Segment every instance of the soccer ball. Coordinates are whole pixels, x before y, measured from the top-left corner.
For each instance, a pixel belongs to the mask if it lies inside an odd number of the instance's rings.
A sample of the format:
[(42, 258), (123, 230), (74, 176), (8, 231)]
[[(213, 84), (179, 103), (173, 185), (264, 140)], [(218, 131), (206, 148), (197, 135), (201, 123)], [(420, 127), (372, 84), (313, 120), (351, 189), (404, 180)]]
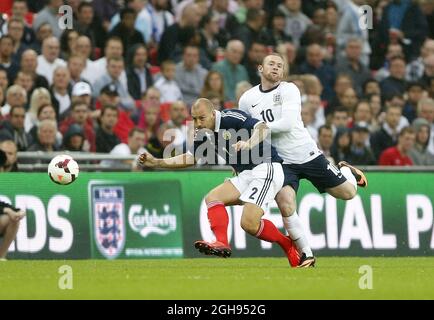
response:
[(58, 155), (52, 159), (48, 167), (48, 174), (50, 178), (53, 182), (57, 184), (66, 185), (70, 184), (76, 180), (78, 176), (79, 172), (79, 167), (77, 163), (71, 156), (67, 155)]

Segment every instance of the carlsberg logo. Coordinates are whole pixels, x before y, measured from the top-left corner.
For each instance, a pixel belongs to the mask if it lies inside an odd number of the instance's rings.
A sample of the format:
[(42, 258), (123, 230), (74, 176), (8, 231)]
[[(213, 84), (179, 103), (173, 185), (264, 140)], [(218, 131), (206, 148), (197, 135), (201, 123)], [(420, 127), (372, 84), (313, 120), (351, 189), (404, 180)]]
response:
[(128, 218), (129, 224), (132, 230), (140, 234), (144, 239), (151, 234), (166, 235), (176, 230), (177, 223), (175, 214), (170, 213), (170, 206), (167, 204), (163, 206), (164, 213), (158, 214), (157, 209), (151, 209), (145, 208), (143, 211), (143, 205), (136, 204), (131, 206), (128, 214)]

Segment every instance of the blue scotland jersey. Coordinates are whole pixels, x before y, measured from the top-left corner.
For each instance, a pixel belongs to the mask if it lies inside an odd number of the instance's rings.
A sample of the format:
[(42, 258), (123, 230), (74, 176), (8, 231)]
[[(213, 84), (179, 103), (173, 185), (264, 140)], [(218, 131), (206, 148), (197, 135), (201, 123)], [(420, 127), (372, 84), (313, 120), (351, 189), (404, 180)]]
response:
[(240, 173), (245, 170), (251, 170), (256, 166), (262, 163), (266, 163), (277, 162), (282, 163), (283, 161), (279, 156), (276, 150), (267, 138), (251, 150), (242, 151), (236, 152), (232, 145), (241, 140), (245, 141), (250, 138), (257, 124), (263, 122), (253, 118), (242, 111), (238, 110), (226, 110), (222, 111), (216, 111), (216, 121), (214, 133), (209, 130), (200, 130), (196, 133), (194, 143), (194, 155), (196, 160), (203, 159), (209, 164), (217, 164), (217, 155), (225, 160), (227, 164), (232, 166), (236, 172)]

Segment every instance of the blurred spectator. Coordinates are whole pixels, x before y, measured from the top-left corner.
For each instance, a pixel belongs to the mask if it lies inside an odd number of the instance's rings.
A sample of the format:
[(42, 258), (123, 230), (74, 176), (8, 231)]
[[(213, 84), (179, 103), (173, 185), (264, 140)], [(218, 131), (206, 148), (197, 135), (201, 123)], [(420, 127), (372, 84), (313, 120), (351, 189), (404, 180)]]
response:
[(417, 81), (423, 77), (425, 68), (424, 61), (429, 55), (434, 55), (434, 39), (426, 39), (420, 51), (420, 56), (407, 65), (406, 74), (406, 81)]
[(27, 46), (24, 42), (24, 33), (25, 25), (24, 21), (21, 20), (17, 18), (11, 18), (8, 22), (8, 33), (11, 37), (12, 38), (14, 43), (13, 54), (13, 61), (18, 64), (19, 64), (22, 53), (23, 53)]
[(348, 46), (349, 40), (355, 38), (359, 39), (358, 58), (357, 62), (361, 62), (365, 67), (369, 66), (371, 50), (369, 39), (369, 34), (367, 28), (361, 28), (359, 11), (361, 6), (366, 4), (364, 0), (350, 0), (344, 9), (341, 17), (339, 21), (336, 38), (339, 52), (337, 53), (342, 56), (342, 52), (346, 47), (347, 54), (348, 56)]
[(410, 124), (417, 116), (417, 106), (419, 101), (423, 98), (424, 94), (424, 86), (420, 83), (416, 82), (412, 82), (407, 85), (407, 89), (406, 94), (407, 98), (406, 103), (403, 110), (403, 116), (405, 116), (409, 122)]
[(264, 4), (265, 0), (241, 0), (243, 1), (239, 1), (239, 6), (235, 13), (234, 14), (239, 24), (245, 23), (246, 19), (246, 16), (249, 9), (254, 9), (258, 10), (263, 9)]
[(24, 128), (25, 110), (24, 106), (20, 105), (16, 105), (11, 107), (9, 120), (3, 121), (0, 125), (0, 141), (6, 140), (10, 140), (14, 141), (17, 146), (18, 151), (26, 151), (32, 143), (32, 139), (30, 135), (25, 132)]
[(351, 144), (351, 140), (350, 131), (348, 128), (339, 128), (336, 133), (335, 136), (331, 150), (331, 154), (334, 160), (334, 163), (338, 163), (341, 161), (346, 161), (348, 155), (350, 151)]
[(276, 47), (276, 52), (281, 54), (283, 56), (285, 63), (286, 66), (284, 72), (284, 77), (286, 77), (290, 74), (298, 74), (298, 64), (296, 63), (297, 51), (296, 47), (291, 43), (290, 42), (286, 42), (286, 43), (278, 45), (277, 49)]
[[(22, 38), (24, 44), (28, 46), (32, 44), (35, 40), (35, 34), (31, 26), (33, 22), (33, 13), (29, 12), (27, 2), (26, 0), (14, 0), (12, 8), (12, 14), (9, 20), (16, 19), (24, 22), (24, 34)], [(8, 25), (6, 23), (3, 28), (3, 34), (7, 34), (9, 31)]]
[(95, 133), (92, 120), (89, 116), (89, 110), (88, 106), (84, 103), (80, 102), (76, 102), (71, 105), (70, 115), (64, 120), (60, 123), (59, 128), (60, 132), (65, 136), (71, 125), (76, 124), (81, 128), (82, 128), (85, 139), (83, 149), (84, 151), (88, 151), (95, 152), (96, 148), (95, 139)]
[(161, 95), (161, 100), (160, 98), (161, 103), (168, 103), (180, 100), (184, 100), (180, 88), (175, 80), (176, 68), (176, 64), (171, 60), (167, 60), (162, 63), (161, 68), (161, 75), (155, 82), (154, 86), (160, 91)]
[(371, 108), (372, 117), (371, 122), (371, 126), (370, 128), (371, 132), (376, 131), (380, 129), (381, 123), (380, 115), (382, 111), (381, 99), (380, 95), (376, 94), (373, 94), (367, 97)]
[(202, 88), (204, 84), (205, 78), (208, 72), (199, 63), (199, 48), (192, 46), (188, 46), (184, 48), (183, 59), (181, 62), (176, 65), (175, 79), (182, 93), (184, 101), (190, 106), (199, 96)]
[(351, 145), (348, 153), (346, 156), (346, 160), (351, 163), (355, 165), (376, 165), (376, 160), (371, 150), (366, 146), (369, 141), (369, 128), (368, 123), (364, 122), (357, 122), (353, 127), (351, 131)]
[(17, 160), (17, 147), (14, 141), (10, 140), (5, 140), (1, 142), (0, 143), (0, 150), (1, 150), (6, 154), (6, 158), (7, 158), (5, 163), (3, 166), (3, 172), (16, 172), (18, 171)]
[(103, 153), (109, 153), (114, 147), (120, 143), (119, 139), (114, 132), (114, 128), (118, 120), (118, 116), (119, 110), (114, 106), (110, 105), (106, 105), (101, 109), (100, 123), (98, 128), (96, 131), (96, 152)]
[(208, 96), (210, 92), (214, 92), (217, 93), (224, 98), (225, 97), (224, 92), (224, 83), (223, 76), (217, 71), (211, 71), (213, 70), (209, 71), (205, 78), (204, 85), (200, 94), (200, 97), (204, 97)]
[(355, 90), (351, 87), (347, 89), (346, 89), (343, 94), (341, 100), (341, 105), (348, 110), (350, 116), (353, 116), (354, 111), (356, 106), (358, 102), (358, 98)]
[(4, 96), (4, 92), (2, 87), (0, 87), (0, 121), (1, 121), (3, 117), (1, 111), (1, 109), (3, 105), (4, 100), (5, 100)]
[(244, 53), (244, 46), (242, 42), (238, 40), (232, 40), (228, 42), (226, 49), (225, 59), (221, 61), (217, 62), (213, 65), (212, 69), (219, 72), (223, 77), (224, 88), (225, 98), (226, 101), (235, 101), (235, 90), (237, 82), (245, 81), (249, 80), (247, 72), (245, 68), (241, 63)]
[(141, 128), (145, 128), (145, 112), (148, 107), (154, 108), (158, 110), (160, 111), (158, 112), (163, 112), (163, 110), (160, 110), (160, 104), (161, 98), (160, 92), (157, 88), (153, 87), (150, 87), (147, 91), (143, 97), (142, 101), (141, 108), (135, 110), (133, 114), (132, 113), (131, 118), (137, 126)]
[[(187, 127), (184, 123), (187, 117), (187, 107), (185, 103), (181, 101), (178, 101), (171, 104), (170, 109), (170, 120), (162, 125), (161, 124), (159, 135), (159, 140), (162, 146), (165, 148), (169, 146), (170, 148), (168, 151), (171, 155), (178, 154), (185, 152), (185, 145), (187, 137)], [(165, 158), (169, 153), (165, 153)]]
[[(123, 38), (124, 44), (124, 48), (126, 51), (128, 47), (125, 42), (124, 36), (129, 34), (135, 30), (140, 34), (140, 41), (135, 43), (140, 43), (144, 41), (146, 43), (150, 42), (152, 33), (152, 18), (149, 12), (145, 7), (146, 1), (140, 0), (125, 0), (125, 8), (123, 9), (112, 17), (110, 27), (110, 33), (114, 32), (118, 36)], [(124, 28), (119, 26), (124, 23)], [(138, 40), (139, 38), (138, 36), (133, 36)], [(126, 32), (124, 35), (122, 32), (122, 31)]]
[(238, 106), (239, 101), (242, 95), (247, 91), (252, 88), (252, 84), (250, 82), (246, 81), (242, 81), (237, 84), (235, 92), (236, 96), (236, 106)]
[(92, 56), (92, 51), (91, 42), (89, 38), (85, 36), (78, 36), (76, 43), (76, 50), (75, 55), (81, 56), (84, 60), (85, 64), (81, 77), (87, 81), (91, 84), (95, 82), (99, 73), (98, 67), (96, 63), (90, 59)]
[(419, 101), (417, 109), (417, 114), (418, 118), (422, 118), (428, 121), (429, 122), (431, 127), (430, 138), (428, 145), (428, 151), (433, 154), (434, 154), (434, 100), (430, 98), (424, 98)]
[(200, 46), (205, 52), (207, 56), (210, 61), (217, 61), (217, 51), (221, 49), (221, 45), (217, 37), (218, 33), (219, 33), (218, 16), (211, 13), (204, 16), (200, 23), (201, 35)]
[[(56, 122), (56, 115), (55, 110), (51, 103), (41, 105), (37, 111), (36, 119), (37, 117), (36, 123), (28, 133), (31, 135), (33, 141), (36, 141), (37, 139), (38, 126), (41, 121), (48, 119), (48, 120), (52, 120)], [(62, 143), (63, 136), (62, 135), (58, 130), (56, 133), (56, 146), (60, 146)]]
[[(107, 73), (107, 68), (108, 60), (112, 58), (120, 59), (123, 58), (123, 53), (125, 48), (123, 47), (122, 40), (117, 37), (111, 37), (106, 41), (104, 53), (105, 53), (105, 56), (97, 60), (93, 63), (92, 68), (95, 71), (93, 75), (93, 79), (89, 79), (94, 87), (96, 82)], [(120, 76), (120, 81), (127, 89), (127, 79), (125, 70), (123, 70)]]
[(8, 79), (6, 70), (5, 70), (0, 67), (0, 87), (2, 88), (4, 93), (6, 92), (9, 85), (9, 81)]
[(14, 41), (11, 36), (5, 35), (0, 38), (0, 67), (6, 70), (9, 82), (13, 82), (17, 73), (19, 69), (19, 65), (13, 61), (13, 57)]
[[(110, 154), (120, 156), (137, 155), (137, 156), (145, 152), (147, 150), (144, 148), (145, 142), (145, 134), (143, 129), (138, 128), (134, 128), (129, 131), (128, 137), (128, 143), (122, 143), (117, 145), (111, 150)], [(132, 169), (136, 169), (136, 160), (103, 160), (100, 166), (113, 168), (116, 167), (122, 167), (126, 165)]]
[(354, 111), (353, 120), (353, 124), (354, 126), (359, 123), (366, 123), (369, 130), (369, 125), (371, 124), (372, 116), (372, 112), (371, 107), (368, 101), (364, 100), (360, 100), (357, 104)]
[(59, 8), (64, 4), (62, 0), (48, 0), (48, 2), (44, 9), (37, 13), (36, 17), (33, 22), (33, 27), (35, 31), (44, 23), (48, 23), (52, 30), (54, 36), (59, 39), (63, 31), (59, 25)]
[(147, 10), (151, 16), (152, 28), (152, 41), (157, 44), (160, 42), (162, 35), (167, 28), (174, 23), (174, 18), (172, 14), (168, 9), (168, 4), (169, 0), (149, 0), (147, 6)]
[(370, 142), (373, 153), (377, 160), (383, 151), (388, 148), (396, 145), (398, 139), (399, 129), (399, 124), (400, 118), (402, 114), (402, 108), (399, 106), (393, 104), (388, 106), (386, 110), (385, 121), (382, 126), (380, 130), (375, 132), (371, 135)]
[(264, 43), (253, 41), (248, 51), (246, 61), (244, 65), (247, 71), (249, 78), (249, 82), (253, 85), (258, 85), (260, 82), (260, 75), (258, 70), (258, 66), (261, 65), (263, 60), (267, 54), (266, 47)]
[(143, 95), (149, 87), (153, 86), (153, 79), (147, 63), (148, 57), (148, 52), (146, 46), (142, 44), (136, 44), (129, 50), (129, 54), (127, 59), (127, 63), (128, 67), (126, 72), (127, 74), (127, 78), (128, 90), (132, 98), (136, 100), (140, 100)]
[(349, 113), (347, 109), (343, 107), (337, 107), (333, 112), (331, 116), (331, 125), (333, 133), (333, 136), (335, 136), (337, 131), (342, 128), (347, 128), (349, 121)]
[(420, 9), (418, 4), (410, 0), (391, 1), (384, 9), (379, 28), (379, 43), (383, 44), (396, 43), (401, 43), (404, 47), (405, 55), (410, 59), (417, 57), (421, 46), (428, 33), (428, 27), (427, 22)]
[(363, 94), (362, 93), (362, 87), (365, 82), (370, 78), (370, 71), (365, 65), (361, 63), (362, 43), (358, 38), (349, 38), (345, 48), (345, 56), (339, 59), (337, 65), (337, 73), (341, 73), (348, 74), (352, 78), (354, 87), (359, 95)]
[(383, 99), (394, 94), (401, 94), (405, 91), (406, 87), (405, 76), (406, 64), (404, 59), (400, 57), (395, 57), (390, 60), (390, 76), (383, 80), (380, 84)]
[(46, 22), (44, 22), (37, 28), (36, 29), (36, 40), (31, 47), (33, 49), (39, 54), (41, 54), (42, 50), (42, 45), (45, 39), (46, 39), (53, 36), (53, 30), (50, 24)]
[(409, 156), (410, 149), (413, 149), (416, 135), (414, 129), (410, 127), (404, 127), (399, 134), (398, 142), (396, 146), (388, 148), (381, 153), (378, 163), (379, 165), (390, 166), (412, 166), (413, 162)]
[(219, 29), (220, 31), (218, 37), (219, 41), (222, 46), (226, 46), (228, 42), (233, 36), (235, 31), (239, 28), (239, 24), (237, 19), (229, 10), (229, 0), (212, 0), (210, 10), (212, 14), (218, 16)]
[(427, 166), (430, 165), (434, 165), (434, 154), (433, 154), (427, 150), (428, 144), (430, 140), (430, 135), (431, 127), (430, 123), (426, 120), (422, 118), (418, 118), (413, 121), (412, 126), (416, 134), (414, 147), (409, 151), (409, 157), (411, 158), (414, 165), (423, 165)]
[(32, 92), (37, 88), (43, 87), (47, 89), (50, 87), (47, 80), (44, 76), (37, 74), (38, 58), (37, 54), (33, 49), (28, 49), (23, 52), (21, 57), (21, 61), (20, 66), (21, 67), (20, 71), (31, 75), (33, 79), (33, 85)]
[(325, 110), (326, 115), (332, 114), (335, 109), (341, 106), (342, 106), (342, 101), (341, 103), (344, 94), (347, 89), (352, 88), (353, 88), (353, 84), (352, 79), (349, 75), (345, 74), (338, 74), (334, 86), (334, 96), (329, 102), (326, 109)]
[(318, 147), (324, 155), (329, 161), (332, 160), (332, 164), (334, 161), (331, 155), (331, 149), (333, 142), (333, 131), (331, 127), (327, 125), (322, 125), (318, 130), (318, 144), (317, 142)]
[(161, 38), (158, 51), (158, 60), (160, 63), (166, 60), (171, 59), (173, 53), (179, 42), (179, 35), (184, 28), (190, 27), (197, 28), (199, 24), (201, 17), (199, 10), (199, 5), (192, 3), (185, 6), (184, 10), (182, 11), (182, 15), (181, 19), (177, 22), (166, 28)]
[(316, 75), (319, 78), (324, 89), (321, 99), (329, 101), (333, 96), (333, 86), (335, 82), (335, 72), (333, 67), (323, 62), (324, 58), (323, 48), (317, 44), (313, 44), (308, 46), (307, 50), (306, 61), (300, 67), (300, 73), (307, 73)]
[(17, 106), (25, 108), (25, 107), (27, 103), (27, 94), (25, 90), (25, 89), (20, 86), (15, 84), (15, 85), (10, 86), (7, 90), (6, 95), (6, 103), (1, 109), (1, 113), (3, 117), (8, 116), (12, 108)]
[(93, 0), (92, 3), (94, 10), (95, 15), (103, 22), (103, 26), (105, 30), (108, 30), (109, 28), (111, 18), (119, 11), (119, 4), (117, 0)]
[(366, 80), (364, 84), (363, 85), (363, 95), (364, 97), (372, 95), (381, 95), (381, 91), (379, 82), (376, 80), (371, 78), (367, 80)]
[(432, 54), (430, 55), (424, 59), (424, 72), (420, 80), (424, 85), (429, 86), (431, 81), (433, 77), (434, 79), (434, 54)]
[(106, 36), (106, 32), (104, 28), (101, 24), (98, 17), (95, 17), (95, 12), (92, 3), (86, 2), (81, 2), (78, 7), (77, 18), (74, 28), (78, 31), (80, 35), (83, 35), (89, 38), (92, 44), (92, 47), (102, 49), (104, 46)]
[(233, 38), (238, 39), (243, 42), (246, 52), (250, 48), (254, 42), (259, 43), (267, 44), (271, 44), (271, 41), (265, 29), (265, 11), (260, 9), (248, 9), (246, 23), (239, 26), (237, 30), (233, 32)]
[(51, 98), (50, 92), (46, 89), (42, 87), (43, 88), (38, 88), (34, 90), (31, 96), (30, 101), (28, 112), (26, 112), (25, 121), (25, 131), (28, 132), (36, 125), (37, 121), (37, 115), (40, 107), (44, 105), (52, 103)]
[(62, 59), (59, 58), (60, 50), (60, 45), (58, 40), (54, 37), (49, 37), (44, 40), (42, 47), (42, 55), (39, 55), (37, 59), (37, 67), (36, 72), (46, 78), (50, 86), (53, 84), (53, 78), (54, 70), (58, 67), (62, 67), (66, 66), (66, 62)]
[(313, 118), (312, 126), (317, 130), (323, 125), (325, 124), (325, 120), (324, 109), (322, 105), (321, 104), (321, 100), (319, 95), (313, 94), (308, 94), (306, 98), (306, 100), (304, 104), (310, 106), (308, 107), (312, 110), (314, 119)]
[(312, 138), (316, 141), (317, 141), (318, 132), (316, 128), (314, 126), (315, 117), (314, 116), (314, 111), (310, 105), (311, 104), (303, 104), (301, 110), (301, 117), (304, 125), (307, 130)]
[(106, 73), (94, 83), (94, 97), (97, 97), (100, 93), (103, 87), (112, 84), (116, 85), (116, 89), (121, 100), (121, 106), (126, 110), (132, 111), (135, 107), (135, 103), (133, 99), (127, 91), (127, 87), (121, 81), (121, 77), (124, 70), (124, 60), (120, 57), (112, 57), (108, 59)]
[(161, 121), (159, 114), (160, 111), (158, 107), (159, 106), (147, 105), (144, 111), (143, 121), (141, 121), (141, 126), (145, 132), (145, 147), (148, 152), (157, 157), (163, 157), (163, 147), (158, 138)]
[[(135, 29), (134, 24), (137, 18), (136, 12), (130, 8), (126, 8), (120, 11), (120, 17), (121, 21), (113, 28), (109, 34), (109, 37), (118, 37), (122, 39), (123, 47), (125, 48), (124, 53), (126, 53), (127, 49), (134, 45), (142, 43), (144, 42), (143, 34)], [(149, 40), (149, 35), (147, 35), (146, 42), (150, 41)], [(137, 2), (142, 2), (144, 1), (138, 0), (131, 0)]]
[(400, 44), (392, 44), (394, 43), (387, 45), (387, 52), (382, 66), (375, 74), (375, 79), (380, 82), (390, 76), (390, 62), (392, 58), (399, 57), (404, 57), (404, 55), (402, 47)]
[(37, 133), (37, 141), (29, 147), (27, 151), (35, 151), (52, 152), (60, 150), (56, 144), (57, 126), (56, 121), (47, 119), (42, 121), (38, 124)]
[(71, 92), (70, 79), (70, 75), (69, 71), (67, 67), (60, 66), (55, 69), (53, 75), (53, 84), (50, 90), (52, 103), (55, 108), (58, 119), (62, 120), (66, 117), (69, 111), (71, 104)]
[(72, 88), (71, 97), (72, 103), (77, 102), (85, 103), (88, 107), (91, 112), (91, 117), (95, 118), (99, 117), (99, 114), (96, 114), (92, 99), (92, 90), (90, 85), (86, 82), (77, 82)]
[(82, 148), (84, 147), (85, 139), (82, 127), (79, 126), (81, 125), (75, 124), (71, 124), (68, 128), (64, 135), (62, 149), (65, 150), (75, 152), (84, 152), (89, 151)]
[(72, 29), (66, 29), (62, 34), (61, 38), (60, 39), (60, 57), (65, 60), (65, 61), (69, 59), (70, 56), (76, 52), (76, 42), (79, 36), (79, 34), (76, 30)]
[(271, 19), (269, 28), (268, 28), (267, 32), (270, 38), (270, 44), (274, 47), (291, 42), (292, 39), (291, 36), (285, 33), (286, 23), (286, 16), (282, 11), (278, 10), (269, 18)]
[(29, 97), (31, 96), (32, 90), (34, 86), (33, 79), (31, 74), (26, 73), (19, 71), (15, 79), (14, 84), (21, 86), (26, 92), (28, 98)]
[(294, 44), (298, 48), (300, 41), (300, 39), (307, 28), (312, 22), (306, 15), (301, 12), (301, 0), (284, 0), (282, 4), (278, 8), (281, 12), (285, 14), (286, 18), (286, 22), (285, 33), (292, 38)]
[(83, 82), (87, 82), (87, 80), (82, 76), (84, 68), (85, 68), (86, 64), (84, 57), (79, 55), (71, 55), (68, 60), (67, 65), (70, 75), (70, 85), (71, 87), (78, 83)]

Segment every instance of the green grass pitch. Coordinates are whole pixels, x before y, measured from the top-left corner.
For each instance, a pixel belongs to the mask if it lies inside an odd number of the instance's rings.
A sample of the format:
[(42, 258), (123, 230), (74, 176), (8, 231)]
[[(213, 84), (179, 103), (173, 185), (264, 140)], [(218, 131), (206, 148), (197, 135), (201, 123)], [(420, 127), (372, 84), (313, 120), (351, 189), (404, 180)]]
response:
[[(106, 261), (100, 260), (58, 261), (10, 261), (0, 262), (0, 299), (196, 299), (281, 299), (285, 300), (300, 299), (434, 299), (434, 257), (416, 258), (324, 258), (319, 259), (315, 268), (305, 269), (291, 269), (284, 258), (177, 259), (145, 260), (126, 260)], [(72, 266), (73, 290), (59, 290), (59, 268), (62, 264)], [(364, 275), (359, 273), (359, 267), (363, 265), (372, 266), (373, 288), (363, 290), (359, 288), (359, 279)]]

